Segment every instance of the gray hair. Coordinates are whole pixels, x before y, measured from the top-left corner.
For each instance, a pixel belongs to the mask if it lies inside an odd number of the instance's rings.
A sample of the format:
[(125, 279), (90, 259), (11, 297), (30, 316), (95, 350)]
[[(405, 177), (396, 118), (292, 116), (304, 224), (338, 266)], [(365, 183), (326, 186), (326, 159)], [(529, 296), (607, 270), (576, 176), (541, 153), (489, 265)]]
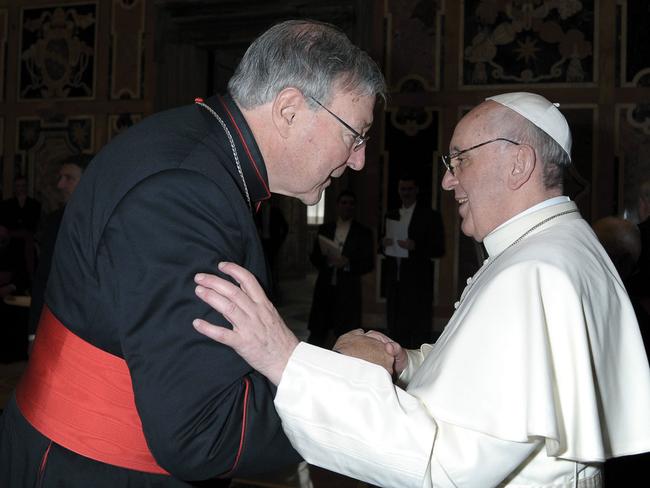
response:
[(561, 146), (549, 135), (524, 117), (518, 117), (516, 127), (512, 129), (511, 137), (518, 142), (527, 144), (534, 148), (538, 158), (542, 161), (543, 167), (543, 183), (546, 189), (563, 188), (564, 171), (570, 166), (571, 160), (569, 156)]
[(309, 20), (289, 20), (273, 26), (254, 41), (247, 50), (228, 84), (228, 91), (236, 102), (246, 110), (272, 101), (279, 92), (288, 87), (293, 87), (301, 91), (308, 99), (309, 106), (316, 109), (316, 104), (307, 97), (311, 97), (328, 104), (334, 87), (349, 91), (355, 91), (364, 96), (378, 95), (385, 100), (386, 86), (384, 78), (379, 68), (369, 55), (353, 44), (346, 35), (333, 25)]

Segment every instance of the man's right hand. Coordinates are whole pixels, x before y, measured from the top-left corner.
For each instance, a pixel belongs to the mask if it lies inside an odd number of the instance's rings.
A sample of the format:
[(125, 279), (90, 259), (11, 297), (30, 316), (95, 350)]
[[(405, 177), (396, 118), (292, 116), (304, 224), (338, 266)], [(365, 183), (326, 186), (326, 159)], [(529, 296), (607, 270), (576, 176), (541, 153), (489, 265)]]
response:
[(405, 349), (401, 345), (382, 333), (374, 330), (369, 330), (365, 335), (383, 343), (386, 353), (393, 357), (394, 362), (393, 365), (394, 374), (397, 378), (404, 370), (408, 365), (408, 357)]
[(362, 329), (356, 329), (340, 336), (333, 347), (334, 351), (371, 362), (382, 367), (392, 376), (394, 359), (387, 351), (384, 343), (374, 338), (365, 335)]

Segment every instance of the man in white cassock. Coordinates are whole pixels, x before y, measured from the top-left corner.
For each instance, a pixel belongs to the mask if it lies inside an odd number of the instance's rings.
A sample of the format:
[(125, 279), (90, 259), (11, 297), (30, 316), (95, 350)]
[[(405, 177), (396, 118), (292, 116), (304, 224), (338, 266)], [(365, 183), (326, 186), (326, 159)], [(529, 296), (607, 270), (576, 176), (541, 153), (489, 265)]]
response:
[[(234, 278), (240, 286), (215, 276), (197, 275), (197, 294), (223, 314), (233, 325), (232, 329), (195, 321), (196, 330), (233, 347), (252, 365), (279, 386), (274, 401), (289, 439), (308, 462), (378, 485), (392, 487), (601, 487), (601, 464), (608, 458), (650, 451), (650, 373), (634, 312), (616, 269), (572, 200), (563, 195), (562, 174), (570, 162), (571, 136), (567, 122), (556, 106), (541, 96), (528, 93), (510, 93), (489, 98), (466, 115), (456, 126), (444, 164), (443, 189), (454, 192), (465, 234), (484, 244), (489, 256), (468, 283), (443, 334), (435, 344), (407, 351), (378, 333), (350, 332), (339, 340), (333, 353), (296, 340), (247, 270), (222, 262), (220, 271)], [(396, 385), (386, 370), (397, 375)]]

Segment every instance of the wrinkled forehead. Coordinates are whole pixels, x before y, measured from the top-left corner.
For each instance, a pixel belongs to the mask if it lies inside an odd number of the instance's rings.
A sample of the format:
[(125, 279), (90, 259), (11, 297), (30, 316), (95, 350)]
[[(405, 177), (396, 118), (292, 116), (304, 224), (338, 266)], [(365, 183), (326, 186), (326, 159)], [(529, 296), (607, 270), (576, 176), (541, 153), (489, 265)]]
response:
[(479, 143), (484, 140), (502, 136), (506, 133), (506, 129), (511, 127), (513, 119), (517, 114), (509, 109), (493, 101), (488, 100), (475, 107), (460, 120), (455, 129), (450, 144), (451, 150), (459, 150), (473, 144)]

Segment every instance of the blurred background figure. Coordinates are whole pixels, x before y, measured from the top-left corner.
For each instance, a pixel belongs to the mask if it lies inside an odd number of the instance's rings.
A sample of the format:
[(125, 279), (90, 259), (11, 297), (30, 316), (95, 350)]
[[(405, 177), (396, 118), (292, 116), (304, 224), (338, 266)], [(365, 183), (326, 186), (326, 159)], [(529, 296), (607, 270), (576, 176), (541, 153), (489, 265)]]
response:
[[(34, 235), (40, 219), (41, 205), (37, 200), (28, 196), (28, 181), (24, 175), (16, 175), (13, 184), (13, 197), (0, 201), (0, 283), (3, 301), (0, 307), (0, 362), (9, 363), (26, 360), (27, 354), (28, 306), (27, 301), (31, 290), (35, 264), (35, 254)], [(4, 302), (10, 298), (15, 298), (10, 302)]]
[(639, 228), (641, 241), (641, 254), (639, 260), (639, 266), (640, 272), (645, 280), (646, 287), (650, 288), (647, 284), (650, 282), (650, 178), (640, 185), (638, 201)]
[(348, 331), (362, 326), (362, 275), (372, 271), (374, 254), (372, 231), (355, 220), (356, 194), (347, 190), (340, 193), (337, 199), (337, 221), (323, 224), (319, 227), (310, 258), (313, 265), (318, 269), (308, 327), (310, 331), (308, 343), (324, 347), (331, 347), (334, 338)]
[[(647, 355), (650, 355), (650, 309), (648, 305), (649, 285), (642, 272), (639, 259), (642, 252), (642, 243), (640, 227), (627, 220), (616, 217), (605, 217), (593, 223), (592, 228), (615, 266), (624, 283), (635, 311)], [(643, 479), (650, 459), (650, 453), (636, 455), (610, 459), (604, 464), (605, 486), (635, 486), (639, 479)], [(640, 197), (639, 214), (647, 229), (650, 205), (644, 207)], [(645, 185), (646, 192), (650, 189), (650, 185)], [(646, 193), (646, 205), (650, 202)], [(645, 216), (641, 213), (645, 207)]]
[(434, 292), (434, 264), (432, 259), (444, 255), (444, 230), (441, 216), (439, 212), (417, 201), (419, 189), (415, 177), (409, 174), (403, 174), (398, 181), (398, 191), (402, 206), (386, 213), (384, 237), (381, 241), (382, 249), (386, 256), (385, 265), (386, 313), (387, 326), (390, 337), (406, 348), (418, 348), (421, 344), (433, 342), (432, 331), (432, 312)]
[(0, 224), (0, 363), (10, 363), (26, 359), (27, 351), (27, 339), (26, 334), (27, 326), (26, 315), (27, 309), (4, 301), (12, 295), (20, 293), (26, 288), (23, 249), (19, 241), (11, 238), (10, 231), (4, 226)]
[(57, 236), (66, 205), (76, 188), (86, 168), (92, 159), (92, 155), (79, 154), (70, 156), (62, 162), (59, 170), (56, 188), (60, 191), (61, 207), (44, 217), (38, 236), (37, 248), (38, 252), (38, 264), (35, 271), (32, 286), (32, 295), (29, 313), (28, 335), (30, 342), (33, 341), (44, 301), (44, 293), (50, 270), (52, 257)]
[(18, 281), (25, 281), (25, 289), (18, 291), (22, 293), (28, 290), (33, 273), (35, 264), (34, 234), (39, 223), (41, 211), (41, 204), (36, 200), (28, 196), (28, 182), (26, 177), (18, 174), (13, 181), (13, 197), (0, 202), (0, 224), (6, 227), (9, 232), (11, 239), (16, 241), (22, 250), (24, 262), (24, 269), (28, 276), (22, 277)]
[(625, 282), (638, 271), (637, 267), (641, 251), (641, 237), (639, 229), (631, 222), (621, 218), (615, 217), (605, 217), (594, 222), (592, 226), (593, 229), (612, 261), (624, 282)]

